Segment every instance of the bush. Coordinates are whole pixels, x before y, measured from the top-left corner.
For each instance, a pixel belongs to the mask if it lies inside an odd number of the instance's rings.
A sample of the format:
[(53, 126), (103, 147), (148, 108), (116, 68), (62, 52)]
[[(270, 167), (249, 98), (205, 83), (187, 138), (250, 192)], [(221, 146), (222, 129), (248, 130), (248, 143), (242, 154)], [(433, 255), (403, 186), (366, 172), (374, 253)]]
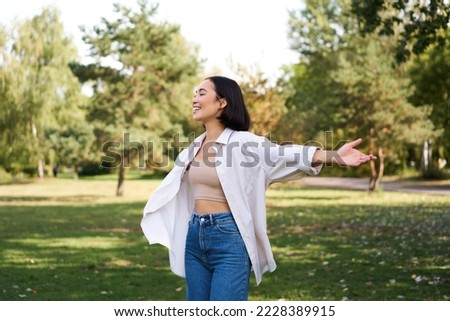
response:
[(37, 176), (38, 172), (37, 166), (23, 166), (21, 170), (22, 173), (30, 177), (34, 177)]
[(449, 178), (446, 172), (434, 166), (432, 166), (427, 170), (422, 172), (422, 177), (425, 179), (437, 179), (437, 180)]
[(78, 164), (77, 169), (78, 175), (83, 176), (90, 176), (97, 175), (108, 174), (112, 172), (111, 168), (102, 167), (99, 162), (97, 162), (89, 160), (84, 160)]
[(0, 184), (9, 184), (13, 182), (13, 176), (9, 173), (5, 171), (1, 166), (0, 168)]

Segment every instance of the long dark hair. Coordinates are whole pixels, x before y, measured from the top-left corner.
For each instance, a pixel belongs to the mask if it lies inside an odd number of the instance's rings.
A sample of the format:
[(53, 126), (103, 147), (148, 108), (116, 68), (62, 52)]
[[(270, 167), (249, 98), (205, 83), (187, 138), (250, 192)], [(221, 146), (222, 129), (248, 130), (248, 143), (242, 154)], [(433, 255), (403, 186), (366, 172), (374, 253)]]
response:
[(250, 117), (246, 105), (245, 106), (243, 95), (240, 86), (234, 80), (221, 76), (212, 76), (205, 79), (210, 80), (214, 84), (217, 95), (219, 99), (223, 98), (227, 101), (227, 105), (219, 118), (222, 124), (231, 129), (239, 131), (248, 131), (250, 127)]

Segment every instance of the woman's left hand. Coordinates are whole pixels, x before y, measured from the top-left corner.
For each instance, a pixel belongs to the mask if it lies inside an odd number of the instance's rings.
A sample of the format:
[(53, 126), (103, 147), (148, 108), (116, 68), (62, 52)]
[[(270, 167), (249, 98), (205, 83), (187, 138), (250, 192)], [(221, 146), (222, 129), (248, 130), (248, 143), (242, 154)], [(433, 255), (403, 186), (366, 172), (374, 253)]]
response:
[(337, 152), (334, 158), (334, 162), (342, 166), (351, 166), (355, 167), (365, 163), (371, 160), (375, 160), (376, 158), (373, 154), (368, 155), (361, 152), (354, 147), (358, 146), (362, 141), (363, 140), (360, 138), (351, 142), (347, 143), (337, 150)]

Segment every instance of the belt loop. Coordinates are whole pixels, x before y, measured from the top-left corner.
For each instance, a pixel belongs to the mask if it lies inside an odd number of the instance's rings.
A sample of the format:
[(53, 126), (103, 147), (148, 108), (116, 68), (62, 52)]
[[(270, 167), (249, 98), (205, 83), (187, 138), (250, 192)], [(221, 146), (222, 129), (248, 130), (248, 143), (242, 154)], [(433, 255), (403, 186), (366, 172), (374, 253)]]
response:
[(200, 217), (199, 216), (195, 211), (194, 209), (192, 217), (192, 222), (195, 223), (196, 221), (200, 221)]

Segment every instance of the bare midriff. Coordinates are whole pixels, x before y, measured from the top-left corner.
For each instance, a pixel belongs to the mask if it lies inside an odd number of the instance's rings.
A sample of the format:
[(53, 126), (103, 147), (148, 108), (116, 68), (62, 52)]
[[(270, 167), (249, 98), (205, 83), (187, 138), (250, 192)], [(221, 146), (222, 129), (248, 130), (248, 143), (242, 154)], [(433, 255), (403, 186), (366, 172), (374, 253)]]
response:
[(228, 203), (224, 202), (213, 201), (209, 200), (198, 199), (196, 200), (195, 201), (195, 212), (200, 215), (207, 214), (211, 214), (230, 211), (230, 209), (228, 205)]

